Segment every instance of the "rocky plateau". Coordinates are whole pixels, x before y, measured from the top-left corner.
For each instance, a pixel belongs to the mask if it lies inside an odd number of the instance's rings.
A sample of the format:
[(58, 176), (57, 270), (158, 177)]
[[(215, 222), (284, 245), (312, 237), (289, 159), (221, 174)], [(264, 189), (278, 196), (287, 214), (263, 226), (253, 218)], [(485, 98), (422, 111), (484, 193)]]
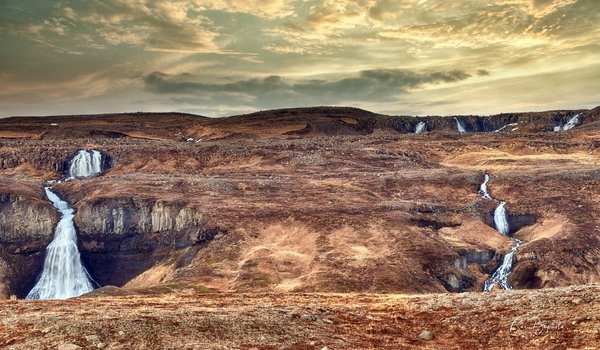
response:
[[(475, 348), (484, 343), (486, 348), (596, 348), (600, 337), (597, 315), (600, 250), (600, 166), (600, 109), (503, 114), (490, 116), (417, 117), (380, 115), (354, 108), (318, 107), (269, 111), (218, 119), (178, 113), (142, 113), (76, 116), (16, 117), (0, 119), (0, 298), (23, 298), (36, 282), (59, 215), (42, 191), (46, 181), (64, 179), (71, 157), (82, 148), (102, 151), (105, 172), (93, 178), (52, 184), (55, 190), (74, 207), (79, 247), (84, 265), (98, 284), (108, 286), (83, 297), (65, 301), (0, 301), (5, 318), (0, 324), (0, 348), (53, 348), (64, 343), (87, 349), (100, 343), (108, 348), (237, 348), (242, 349)], [(514, 291), (482, 293), (484, 283), (512, 248), (512, 240), (493, 228), (493, 214), (498, 201), (482, 198), (478, 191), (486, 172), (491, 178), (488, 187), (493, 197), (505, 201), (512, 237), (524, 241), (516, 253), (509, 281)], [(581, 122), (569, 131), (553, 131), (578, 113)], [(170, 335), (157, 339), (126, 328), (135, 323), (147, 331)], [(476, 339), (496, 329), (501, 333), (493, 340)], [(528, 329), (516, 336), (510, 325), (520, 317), (520, 330)], [(427, 132), (413, 133), (420, 121), (426, 122)], [(336, 314), (313, 316), (321, 307)], [(456, 119), (464, 125), (466, 133), (456, 132)], [(535, 319), (544, 329), (543, 337), (536, 333)], [(68, 339), (62, 332), (68, 327), (74, 336)], [(41, 308), (52, 310), (40, 319)], [(98, 337), (87, 341), (88, 332)]]

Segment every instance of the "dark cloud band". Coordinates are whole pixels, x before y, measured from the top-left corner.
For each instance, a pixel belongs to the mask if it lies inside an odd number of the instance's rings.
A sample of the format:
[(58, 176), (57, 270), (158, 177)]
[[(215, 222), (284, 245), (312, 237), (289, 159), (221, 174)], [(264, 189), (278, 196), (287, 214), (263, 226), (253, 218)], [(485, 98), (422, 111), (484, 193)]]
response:
[(471, 76), (462, 70), (421, 72), (415, 72), (404, 70), (379, 69), (362, 71), (354, 76), (333, 80), (316, 79), (307, 81), (293, 82), (278, 76), (270, 76), (265, 78), (241, 80), (229, 83), (202, 83), (199, 78), (190, 74), (170, 75), (159, 72), (152, 73), (144, 77), (144, 83), (147, 90), (158, 94), (193, 95), (208, 95), (216, 99), (226, 99), (230, 104), (232, 96), (237, 95), (239, 99), (245, 100), (249, 98), (259, 105), (264, 106), (279, 102), (292, 102), (305, 101), (313, 103), (336, 103), (346, 101), (388, 101), (399, 95), (428, 84), (451, 83), (467, 79)]

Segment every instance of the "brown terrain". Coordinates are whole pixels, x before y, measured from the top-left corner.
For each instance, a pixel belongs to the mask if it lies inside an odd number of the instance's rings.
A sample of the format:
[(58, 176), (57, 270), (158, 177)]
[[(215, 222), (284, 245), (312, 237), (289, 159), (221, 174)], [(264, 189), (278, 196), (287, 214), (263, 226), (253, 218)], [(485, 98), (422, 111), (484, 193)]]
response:
[[(0, 347), (19, 349), (46, 348), (104, 348), (253, 349), (550, 348), (600, 348), (599, 297), (600, 213), (600, 107), (591, 110), (504, 114), (486, 117), (458, 116), (469, 132), (458, 134), (453, 117), (384, 116), (357, 109), (321, 107), (270, 111), (219, 119), (183, 114), (126, 114), (83, 116), (19, 117), (0, 119), (0, 297), (25, 297), (42, 269), (45, 247), (51, 240), (59, 215), (42, 192), (45, 180), (63, 178), (70, 158), (82, 147), (102, 151), (106, 172), (95, 178), (63, 182), (53, 188), (74, 207), (82, 260), (97, 283), (106, 287), (80, 298), (62, 301), (0, 300)], [(509, 281), (514, 291), (482, 293), (483, 286), (514, 242), (493, 229), (493, 211), (499, 202), (482, 198), (477, 192), (486, 171), (492, 176), (488, 186), (493, 197), (506, 201), (512, 236), (524, 241), (517, 251)], [(554, 126), (567, 121), (574, 113), (581, 113), (581, 124), (569, 131), (553, 132)], [(417, 121), (427, 120), (428, 133), (413, 134)]]

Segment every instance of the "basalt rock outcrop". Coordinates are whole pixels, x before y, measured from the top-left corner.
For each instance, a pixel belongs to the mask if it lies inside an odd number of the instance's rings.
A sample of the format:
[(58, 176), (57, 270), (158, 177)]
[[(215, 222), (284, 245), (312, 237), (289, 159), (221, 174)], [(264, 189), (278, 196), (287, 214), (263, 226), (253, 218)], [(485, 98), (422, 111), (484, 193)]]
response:
[(111, 198), (95, 201), (78, 203), (75, 221), (79, 231), (82, 255), (92, 274), (101, 285), (122, 285), (178, 250), (210, 241), (219, 231), (214, 228), (207, 228), (203, 215), (194, 209), (180, 204), (161, 201), (151, 201), (137, 198)]
[(24, 296), (32, 286), (43, 263), (45, 248), (52, 238), (53, 227), (58, 222), (58, 216), (52, 205), (29, 193), (30, 188), (23, 189), (13, 182), (0, 184), (0, 188), (4, 187), (0, 193), (0, 270), (0, 278), (3, 282), (0, 291), (0, 297), (7, 297), (12, 294)]

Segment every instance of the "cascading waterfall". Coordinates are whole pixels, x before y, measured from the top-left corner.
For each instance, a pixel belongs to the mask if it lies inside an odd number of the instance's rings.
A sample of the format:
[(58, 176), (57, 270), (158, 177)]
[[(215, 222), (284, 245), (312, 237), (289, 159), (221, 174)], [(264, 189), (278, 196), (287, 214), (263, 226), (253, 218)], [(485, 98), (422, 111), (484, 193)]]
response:
[(70, 207), (68, 203), (60, 199), (55, 193), (51, 191), (51, 187), (45, 187), (45, 191), (47, 196), (55, 208), (60, 212), (62, 216), (55, 230), (53, 241), (48, 245), (42, 273), (37, 283), (25, 298), (28, 299), (64, 299), (78, 296), (93, 290), (94, 286), (87, 271), (82, 264), (76, 241), (76, 233), (73, 220), (74, 216), (74, 210)]
[(579, 113), (574, 115), (570, 118), (569, 119), (566, 124), (562, 125), (559, 125), (554, 127), (554, 131), (557, 132), (569, 130), (580, 124), (581, 120), (580, 122), (581, 113)]
[(508, 236), (510, 232), (509, 227), (507, 216), (507, 212), (505, 208), (505, 202), (501, 201), (497, 207), (494, 212), (494, 223), (497, 230), (502, 234)]
[[(55, 229), (53, 239), (46, 249), (46, 255), (42, 272), (36, 284), (26, 297), (26, 299), (64, 299), (79, 296), (94, 289), (95, 284), (82, 263), (77, 244), (76, 230), (74, 224), (74, 210), (52, 190), (51, 186), (44, 187), (46, 195), (53, 205), (61, 214), (61, 218)], [(95, 150), (80, 150), (70, 163), (69, 178), (83, 178), (96, 175), (102, 172), (102, 156), (100, 152)]]
[(465, 133), (467, 132), (464, 126), (461, 121), (457, 118), (455, 116), (456, 127), (459, 133)]
[(81, 149), (72, 160), (70, 165), (69, 172), (69, 176), (75, 178), (82, 178), (91, 176), (96, 175), (102, 172), (102, 156), (100, 152), (96, 150), (89, 150)]
[(427, 126), (425, 122), (421, 121), (415, 126), (415, 130), (414, 133), (419, 134), (427, 131)]
[(491, 291), (495, 284), (499, 284), (500, 287), (505, 290), (511, 290), (512, 288), (508, 283), (508, 277), (512, 270), (513, 257), (516, 252), (522, 241), (515, 239), (515, 243), (512, 248), (510, 252), (504, 256), (502, 263), (492, 275), (489, 280), (485, 281), (484, 286), (484, 291), (488, 292)]
[(487, 183), (489, 182), (490, 178), (489, 174), (485, 172), (484, 176), (484, 180), (480, 187), (479, 193), (481, 194), (484, 199), (488, 199), (491, 200), (493, 199), (489, 193), (487, 187)]
[[(515, 242), (509, 253), (505, 255), (501, 264), (494, 272), (490, 278), (484, 284), (484, 292), (490, 292), (497, 283), (503, 290), (511, 290), (512, 288), (508, 283), (508, 277), (512, 270), (512, 265), (514, 256), (518, 248), (523, 242), (517, 239), (511, 238)], [(508, 215), (506, 210), (504, 201), (500, 201), (494, 212), (494, 224), (497, 230), (502, 234), (510, 237), (510, 227), (508, 221)], [(494, 198), (489, 194), (487, 186), (490, 179), (489, 174), (485, 173), (483, 182), (480, 186), (479, 192), (484, 199), (494, 200)]]

